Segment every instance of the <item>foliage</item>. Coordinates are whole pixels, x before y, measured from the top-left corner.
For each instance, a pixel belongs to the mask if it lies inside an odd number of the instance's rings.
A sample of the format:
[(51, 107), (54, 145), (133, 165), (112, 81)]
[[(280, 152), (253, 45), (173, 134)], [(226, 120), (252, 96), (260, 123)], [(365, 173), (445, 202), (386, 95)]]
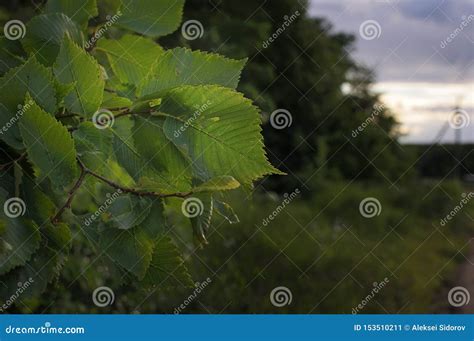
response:
[[(283, 197), (257, 194), (251, 201), (235, 193), (231, 199), (237, 212), (246, 212), (240, 215), (241, 222), (228, 226), (224, 219), (217, 219), (207, 247), (199, 251), (198, 257), (193, 257), (189, 264), (195, 279), (201, 283), (210, 278), (211, 282), (181, 313), (352, 313), (352, 309), (362, 302), (371, 292), (374, 282), (379, 283), (388, 277), (389, 283), (358, 313), (412, 313), (445, 312), (450, 308), (442, 286), (452, 287), (457, 263), (465, 260), (469, 247), (465, 237), (472, 235), (474, 207), (472, 201), (444, 227), (440, 227), (440, 219), (451, 210), (466, 189), (454, 181), (447, 181), (432, 190), (437, 181), (418, 184), (416, 194), (408, 188), (391, 192), (382, 185), (325, 181), (312, 198), (297, 197), (266, 226), (261, 223), (280, 204)], [(81, 272), (81, 265), (87, 256), (86, 252), (66, 266), (66, 273), (58, 285), (58, 291), (47, 293), (40, 308), (52, 313), (79, 313), (100, 311), (88, 304), (89, 287), (97, 285), (97, 280), (103, 276), (99, 269), (92, 267), (87, 270), (84, 281), (73, 281)], [(117, 293), (114, 306), (107, 308), (107, 312), (173, 313), (193, 292), (193, 288), (183, 288), (170, 292), (141, 292), (132, 287), (122, 286)], [(382, 214), (369, 220), (359, 214), (360, 197), (376, 196), (382, 204)], [(285, 286), (291, 290), (293, 297), (291, 304), (281, 307), (274, 307), (269, 300), (270, 293), (276, 286)], [(110, 277), (108, 281), (115, 284), (120, 279)], [(322, 209), (329, 201), (333, 201), (328, 209)], [(54, 306), (46, 307), (54, 300)]]
[[(352, 57), (354, 36), (348, 34), (335, 32), (326, 19), (310, 17), (308, 11), (308, 1), (296, 0), (281, 0), (277, 2), (252, 0), (212, 2), (205, 0), (196, 0), (185, 3), (185, 20), (198, 20), (204, 28), (202, 37), (194, 40), (188, 40), (178, 33), (165, 38), (162, 43), (168, 46), (184, 45), (207, 50), (218, 48), (219, 52), (234, 58), (249, 57), (249, 63), (243, 72), (239, 89), (259, 104), (266, 119), (263, 130), (271, 161), (280, 168), (295, 177), (274, 177), (266, 179), (264, 187), (282, 193), (293, 189), (312, 177), (315, 169), (327, 179), (370, 179), (383, 181), (387, 178), (393, 181), (415, 161), (397, 142), (398, 133), (397, 124), (391, 112), (385, 106), (380, 112), (375, 109), (383, 104), (370, 90), (374, 77), (371, 72), (356, 62)], [(270, 114), (277, 109), (287, 109), (292, 117), (292, 125), (282, 130), (274, 129), (269, 123)], [(350, 133), (373, 115), (377, 111), (373, 122), (358, 136), (354, 139)], [(292, 14), (294, 19), (272, 43), (265, 44), (274, 33), (279, 32)]]
[[(184, 1), (89, 1), (50, 0), (39, 14), (26, 23), (27, 35), (14, 50), (8, 37), (2, 37), (2, 62), (3, 68), (0, 80), (1, 163), (0, 192), (4, 206), (0, 221), (1, 297), (5, 300), (16, 291), (16, 283), (34, 279), (32, 286), (22, 297), (22, 303), (36, 297), (59, 275), (68, 254), (75, 244), (87, 241), (96, 261), (104, 262), (108, 271), (120, 274), (122, 280), (143, 287), (166, 288), (193, 283), (170, 233), (167, 218), (171, 211), (186, 215), (192, 222), (197, 243), (206, 244), (206, 235), (214, 207), (229, 206), (220, 202), (223, 192), (241, 187), (251, 188), (253, 181), (270, 174), (282, 174), (267, 161), (262, 140), (259, 109), (235, 90), (246, 60), (232, 60), (216, 54), (181, 48), (165, 50), (153, 39), (173, 32), (180, 24)], [(103, 8), (115, 8), (118, 14), (117, 26), (110, 27), (103, 20)], [(183, 206), (189, 200), (194, 201), (195, 207)], [(184, 204), (170, 205), (176, 197)], [(102, 37), (96, 34), (101, 27)]]

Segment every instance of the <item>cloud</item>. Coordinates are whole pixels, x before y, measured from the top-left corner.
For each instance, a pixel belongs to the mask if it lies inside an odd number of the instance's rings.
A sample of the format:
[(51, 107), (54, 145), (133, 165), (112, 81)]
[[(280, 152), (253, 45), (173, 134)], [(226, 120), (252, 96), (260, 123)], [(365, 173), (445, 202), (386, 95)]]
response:
[[(474, 21), (470, 21), (454, 39), (443, 48), (443, 42), (462, 26), (463, 19), (473, 14), (474, 9), (469, 0), (398, 1), (390, 0), (311, 0), (310, 13), (315, 16), (326, 17), (334, 24), (334, 30), (351, 32), (357, 36), (355, 57), (362, 62), (375, 70), (380, 81), (397, 81), (462, 82), (474, 80), (474, 71), (472, 67), (474, 60)], [(381, 33), (379, 38), (372, 40), (363, 40), (359, 34), (359, 27), (365, 20), (375, 20), (380, 24)]]

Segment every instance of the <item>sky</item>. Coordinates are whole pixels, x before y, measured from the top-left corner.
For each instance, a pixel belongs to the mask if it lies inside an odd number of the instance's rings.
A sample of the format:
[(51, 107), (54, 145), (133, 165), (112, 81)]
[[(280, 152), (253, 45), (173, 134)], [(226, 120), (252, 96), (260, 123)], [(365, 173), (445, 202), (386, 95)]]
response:
[[(358, 61), (374, 70), (377, 76), (373, 90), (381, 94), (381, 99), (395, 114), (401, 125), (401, 129), (406, 135), (400, 140), (405, 143), (433, 143), (443, 125), (447, 125), (446, 133), (441, 141), (446, 143), (453, 142), (456, 128), (460, 133), (462, 142), (474, 142), (474, 0), (310, 0), (310, 12), (312, 16), (327, 18), (332, 23), (334, 32), (346, 32), (354, 34), (357, 40), (351, 54)], [(453, 120), (454, 107), (460, 106), (459, 117), (460, 121)]]

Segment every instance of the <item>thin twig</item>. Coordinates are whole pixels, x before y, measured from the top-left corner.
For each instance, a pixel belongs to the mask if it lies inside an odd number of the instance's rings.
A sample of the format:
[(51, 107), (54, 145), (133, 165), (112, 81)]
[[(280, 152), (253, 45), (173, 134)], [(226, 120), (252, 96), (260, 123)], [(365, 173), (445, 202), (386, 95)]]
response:
[(193, 194), (193, 191), (184, 192), (166, 193), (162, 193), (154, 191), (143, 191), (130, 188), (122, 186), (111, 180), (87, 168), (83, 162), (78, 158), (77, 160), (81, 170), (80, 176), (68, 194), (68, 197), (64, 205), (60, 207), (56, 214), (51, 218), (52, 224), (57, 224), (62, 214), (66, 208), (70, 208), (73, 199), (75, 195), (85, 179), (86, 175), (90, 175), (98, 179), (112, 187), (124, 193), (127, 193), (139, 196), (151, 196), (159, 198), (177, 197), (184, 198), (189, 196)]
[(102, 181), (112, 187), (120, 190), (125, 193), (133, 194), (139, 196), (152, 196), (160, 198), (175, 197), (179, 197), (183, 198), (193, 194), (193, 191), (184, 192), (166, 193), (162, 193), (154, 191), (146, 191), (138, 190), (131, 188), (125, 187), (87, 168), (82, 161), (78, 158), (77, 160), (81, 168), (88, 174)]
[(57, 224), (62, 214), (66, 208), (70, 208), (73, 199), (78, 189), (79, 189), (83, 182), (87, 173), (85, 168), (81, 166), (81, 171), (80, 175), (78, 179), (68, 194), (68, 197), (64, 205), (60, 207), (56, 214), (50, 220), (54, 223), (52, 224)]
[(24, 152), (19, 157), (4, 164), (1, 164), (0, 166), (0, 170), (4, 170), (3, 169), (8, 167), (12, 165), (17, 162), (21, 161), (27, 154), (28, 153)]

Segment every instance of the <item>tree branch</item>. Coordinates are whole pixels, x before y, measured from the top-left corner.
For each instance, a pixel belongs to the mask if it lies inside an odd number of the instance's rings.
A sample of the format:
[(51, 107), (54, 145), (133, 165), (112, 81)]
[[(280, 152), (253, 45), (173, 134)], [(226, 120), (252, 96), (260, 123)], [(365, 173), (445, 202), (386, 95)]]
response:
[(80, 175), (78, 179), (68, 194), (68, 197), (64, 205), (60, 207), (56, 214), (51, 218), (51, 220), (53, 224), (57, 224), (62, 214), (66, 208), (70, 208), (73, 199), (78, 189), (79, 189), (83, 182), (87, 173), (85, 168), (81, 166), (81, 171)]
[(154, 191), (144, 191), (131, 188), (125, 187), (87, 168), (83, 162), (77, 157), (77, 161), (80, 167), (81, 171), (80, 175), (76, 182), (68, 194), (68, 197), (64, 205), (60, 207), (56, 214), (51, 218), (52, 224), (57, 224), (61, 216), (65, 209), (70, 208), (73, 199), (77, 191), (80, 187), (84, 181), (86, 176), (90, 175), (100, 180), (110, 186), (125, 193), (127, 193), (139, 196), (151, 196), (159, 198), (177, 197), (184, 198), (189, 196), (193, 194), (193, 191), (184, 192), (166, 193), (162, 193)]
[(184, 198), (194, 193), (192, 191), (184, 192), (166, 193), (162, 193), (154, 191), (144, 191), (131, 188), (125, 187), (87, 168), (80, 159), (77, 159), (80, 166), (84, 169), (86, 173), (98, 179), (112, 187), (120, 190), (125, 193), (128, 193), (139, 196), (152, 196), (160, 198), (175, 197), (179, 197)]

